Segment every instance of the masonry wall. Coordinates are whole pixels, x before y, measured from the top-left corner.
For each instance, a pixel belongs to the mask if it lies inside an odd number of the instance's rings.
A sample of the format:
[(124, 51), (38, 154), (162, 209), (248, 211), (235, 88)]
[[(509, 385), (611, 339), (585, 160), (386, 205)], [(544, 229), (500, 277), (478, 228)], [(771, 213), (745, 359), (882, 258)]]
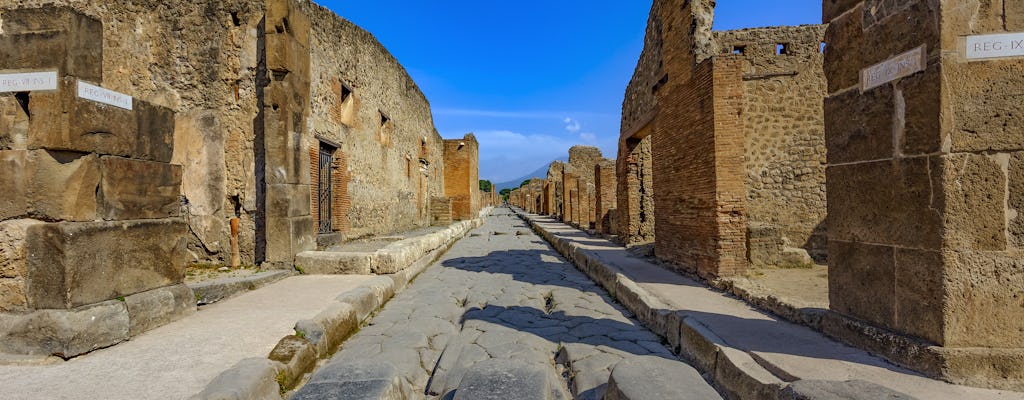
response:
[(467, 220), (476, 218), (480, 209), (479, 200), (478, 144), (473, 134), (467, 134), (464, 138), (444, 140), (444, 195), (452, 199), (453, 218), (457, 220)]
[[(1024, 310), (1019, 302), (1024, 283), (1020, 214), (1024, 142), (1021, 102), (1014, 95), (1024, 84), (1024, 60), (1018, 57), (968, 61), (965, 42), (968, 36), (1024, 31), (1024, 5), (1017, 3), (934, 1), (899, 2), (861, 1), (825, 1), (824, 19), (829, 22), (825, 67), (829, 95), (825, 103), (826, 139), (828, 150), (828, 188), (831, 310), (850, 318), (832, 327), (831, 335), (866, 346), (900, 364), (958, 383), (1020, 390), (1024, 385), (1021, 345), (1024, 341)], [(914, 351), (892, 348), (866, 337), (852, 320), (916, 339), (909, 344), (924, 342), (938, 347), (914, 346)], [(902, 56), (905, 61), (892, 75), (864, 73), (873, 67)]]
[(822, 68), (823, 56), (821, 51), (825, 25), (809, 25), (805, 26), (748, 29), (713, 33), (718, 54), (733, 54), (742, 59), (743, 99), (744, 160), (749, 260), (756, 265), (784, 265), (802, 262), (807, 252), (820, 262), (826, 259), (825, 217), (826, 213), (824, 119), (822, 105), (826, 84)]
[(564, 214), (564, 189), (563, 184), (564, 163), (555, 160), (549, 167), (546, 180), (551, 187), (551, 194), (549, 199), (551, 206), (550, 215), (554, 216), (561, 221)]
[[(266, 86), (274, 82), (275, 74), (261, 49), (286, 48), (294, 42), (267, 43), (262, 39), (263, 31), (273, 37), (277, 28), (266, 16), (268, 0), (91, 2), (75, 0), (41, 1), (0, 0), (0, 10), (64, 4), (103, 22), (103, 71), (110, 72), (103, 86), (176, 111), (174, 163), (184, 166), (182, 190), (189, 229), (188, 257), (189, 263), (226, 263), (230, 258), (230, 219), (240, 219), (240, 251), (243, 265), (266, 260), (266, 249), (258, 249), (256, 237), (266, 235), (268, 224), (257, 225), (271, 200), (262, 183), (266, 181), (266, 145), (254, 121), (267, 116), (261, 113), (267, 96)], [(301, 89), (310, 102), (300, 118), (305, 126), (300, 141), (282, 144), (302, 153), (299, 159), (290, 153), (280, 161), (306, 177), (276, 188), (287, 197), (305, 197), (314, 189), (309, 181), (310, 149), (318, 149), (318, 136), (340, 145), (336, 159), (347, 161), (348, 172), (336, 169), (335, 227), (352, 237), (409, 229), (429, 223), (428, 198), (442, 193), (442, 141), (433, 128), (427, 102), (401, 66), (370, 34), (311, 2), (271, 1), (295, 10), (293, 29), (304, 31), (294, 38), (309, 56), (309, 89)], [(315, 232), (316, 226), (306, 228), (315, 217), (303, 207), (286, 211), (291, 231)], [(345, 85), (355, 93), (350, 105), (340, 105), (338, 100)], [(381, 110), (391, 125), (381, 130)], [(296, 212), (303, 213), (305, 221), (296, 221)], [(309, 186), (301, 196), (296, 186)]]
[(344, 185), (350, 206), (337, 211), (349, 220), (334, 229), (351, 238), (408, 230), (428, 225), (430, 197), (443, 196), (443, 140), (434, 128), (428, 101), (402, 66), (370, 33), (335, 15), (332, 11), (308, 2), (305, 10), (311, 23), (311, 69), (309, 134), (305, 138), (310, 149), (316, 149), (322, 140), (338, 145), (336, 157), (347, 159), (349, 181)]
[(616, 204), (616, 188), (615, 165), (613, 161), (607, 160), (599, 163), (594, 166), (595, 184), (596, 189), (595, 198), (595, 228), (597, 232), (614, 235), (617, 234), (613, 221)]

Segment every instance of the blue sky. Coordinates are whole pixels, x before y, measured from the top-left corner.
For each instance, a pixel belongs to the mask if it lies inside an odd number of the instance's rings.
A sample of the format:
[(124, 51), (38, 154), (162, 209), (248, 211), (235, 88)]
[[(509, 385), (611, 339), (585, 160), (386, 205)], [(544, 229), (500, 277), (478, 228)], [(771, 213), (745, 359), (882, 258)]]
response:
[[(473, 131), (480, 142), (481, 178), (498, 182), (518, 178), (555, 159), (567, 156), (567, 149), (576, 143), (599, 146), (607, 158), (615, 158), (623, 94), (641, 51), (651, 0), (571, 0), (465, 1), (314, 0), (374, 34), (408, 70), (431, 103), (437, 130), (448, 139)], [(820, 23), (821, 0), (717, 0), (715, 30), (726, 30), (750, 27)]]

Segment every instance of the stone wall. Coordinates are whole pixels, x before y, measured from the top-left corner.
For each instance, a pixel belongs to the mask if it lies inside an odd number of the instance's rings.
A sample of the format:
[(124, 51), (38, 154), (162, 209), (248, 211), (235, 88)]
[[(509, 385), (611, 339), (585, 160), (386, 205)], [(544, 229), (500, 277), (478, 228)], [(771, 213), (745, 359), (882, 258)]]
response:
[(12, 119), (0, 134), (0, 189), (5, 193), (0, 204), (0, 353), (55, 355), (70, 357), (115, 343), (195, 310), (194, 297), (183, 303), (174, 301), (155, 307), (139, 299), (189, 292), (182, 284), (184, 278), (186, 226), (181, 199), (182, 167), (171, 163), (174, 146), (175, 114), (169, 109), (122, 94), (116, 105), (83, 98), (81, 94), (90, 85), (105, 85), (103, 34), (103, 22), (64, 7), (5, 11), (0, 38), (0, 71), (54, 70), (54, 89), (0, 94), (0, 108)]
[(476, 218), (480, 209), (479, 200), (478, 143), (473, 134), (467, 134), (461, 139), (454, 139), (444, 140), (443, 164), (444, 168), (444, 195), (452, 199), (453, 218), (457, 220), (468, 220)]
[[(820, 100), (824, 95), (821, 47), (824, 26), (762, 28), (712, 33), (713, 2), (699, 1), (668, 8), (665, 2), (655, 2), (649, 22), (646, 45), (624, 100), (617, 177), (618, 226), (625, 244), (637, 244), (654, 238), (656, 255), (684, 269), (709, 277), (740, 274), (750, 265), (804, 264), (811, 261), (808, 252), (823, 261), (827, 253), (824, 246), (825, 218), (823, 119)], [(646, 234), (647, 195), (652, 197), (655, 236)], [(651, 185), (644, 181), (651, 174)]]
[(431, 197), (444, 196), (443, 179), (444, 163), (443, 140), (435, 130), (428, 102), (416, 84), (392, 55), (368, 32), (322, 7), (309, 2), (305, 9), (311, 24), (311, 72), (309, 133), (306, 144), (312, 149), (325, 142), (337, 145), (335, 157), (347, 159), (349, 179), (347, 193), (350, 204), (347, 214), (348, 226), (336, 227), (350, 238), (408, 230), (429, 224), (428, 209)]
[(615, 162), (607, 160), (597, 163), (594, 167), (595, 185), (596, 189), (595, 198), (595, 230), (600, 233), (616, 235), (615, 224), (612, 223), (616, 205), (616, 187)]
[(756, 265), (774, 265), (799, 263), (804, 257), (785, 257), (790, 254), (810, 253), (823, 263), (827, 253), (824, 226), (826, 211), (824, 121), (822, 105), (826, 85), (822, 68), (823, 56), (821, 52), (825, 26), (821, 25), (763, 28), (713, 33), (718, 54), (733, 54), (743, 60), (743, 96), (744, 162), (750, 262)]
[(551, 205), (551, 209), (549, 215), (555, 216), (557, 219), (562, 220), (564, 213), (564, 198), (563, 176), (565, 164), (559, 161), (554, 161), (549, 167), (546, 180), (551, 186), (551, 194), (549, 200)]
[[(1024, 277), (1020, 212), (1024, 197), (1024, 118), (1017, 94), (1024, 85), (1024, 59), (1013, 57), (969, 59), (966, 52), (994, 49), (998, 38), (972, 36), (1024, 31), (1024, 6), (1019, 2), (970, 2), (947, 0), (891, 2), (826, 0), (823, 18), (829, 22), (825, 63), (829, 95), (825, 102), (826, 142), (828, 147), (829, 279), (831, 309), (845, 318), (826, 327), (830, 334), (864, 346), (900, 364), (958, 383), (1016, 389), (1024, 388), (1024, 309), (1021, 305)], [(978, 39), (978, 47), (967, 47), (967, 41)]]
[[(27, 8), (49, 5), (66, 5), (103, 21), (103, 71), (108, 73), (103, 86), (176, 111), (174, 163), (183, 165), (182, 193), (187, 200), (185, 211), (189, 225), (189, 262), (224, 263), (230, 259), (230, 219), (240, 219), (240, 251), (243, 264), (253, 264), (268, 259), (256, 242), (266, 242), (267, 218), (288, 218), (293, 232), (315, 232), (314, 214), (303, 209), (291, 209), (276, 217), (266, 217), (266, 207), (283, 196), (298, 202), (303, 196), (296, 186), (306, 186), (306, 194), (315, 190), (308, 172), (290, 182), (262, 184), (278, 170), (306, 171), (315, 158), (304, 155), (319, 148), (320, 139), (338, 145), (334, 159), (347, 161), (347, 169), (335, 168), (334, 228), (354, 238), (429, 225), (429, 197), (443, 194), (442, 140), (435, 132), (426, 100), (401, 66), (370, 34), (313, 3), (281, 0), (175, 1), (116, 1), (99, 3), (79, 0), (0, 0), (0, 9)], [(301, 112), (302, 140), (280, 144), (290, 149), (268, 165), (267, 154), (265, 124), (253, 125), (255, 120), (268, 117), (262, 111), (276, 76), (292, 80), (296, 74), (266, 64), (269, 57), (308, 55), (308, 89), (297, 88), (310, 102)], [(267, 14), (283, 8), (294, 11), (287, 30), (299, 32), (294, 41), (274, 42), (277, 27)], [(301, 51), (277, 53), (274, 48), (286, 49), (297, 43)], [(301, 160), (292, 152), (301, 151)]]

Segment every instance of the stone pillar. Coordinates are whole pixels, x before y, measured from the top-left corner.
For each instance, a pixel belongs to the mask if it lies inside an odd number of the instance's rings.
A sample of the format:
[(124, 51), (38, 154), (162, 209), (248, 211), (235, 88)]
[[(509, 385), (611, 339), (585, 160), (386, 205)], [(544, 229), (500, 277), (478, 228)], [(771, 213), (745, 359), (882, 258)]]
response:
[(827, 175), (831, 313), (824, 326), (830, 334), (878, 353), (897, 363), (954, 383), (1024, 390), (1024, 256), (1024, 217), (1024, 119), (1018, 94), (1024, 85), (1024, 60), (1019, 55), (1024, 35), (984, 36), (1024, 31), (1024, 6), (1019, 2), (971, 2), (944, 0), (891, 2), (825, 0), (824, 19), (829, 22), (825, 68), (830, 94), (825, 103), (828, 162)]
[(600, 233), (616, 235), (615, 222), (611, 217), (611, 212), (615, 209), (617, 201), (616, 196), (616, 188), (615, 163), (611, 161), (605, 161), (595, 165), (595, 184), (596, 188), (595, 215), (595, 229)]
[(467, 134), (461, 139), (444, 139), (444, 179), (445, 196), (452, 198), (453, 218), (457, 220), (467, 220), (476, 218), (480, 209), (479, 200), (479, 184), (478, 153), (479, 145), (473, 134)]
[(0, 246), (0, 353), (71, 357), (109, 346), (195, 311), (195, 299), (190, 289), (183, 285), (186, 225), (181, 216), (182, 166), (170, 164), (174, 147), (174, 111), (103, 87), (103, 25), (98, 21), (66, 8), (43, 8), (6, 11), (0, 42), (0, 74), (48, 71), (54, 73), (46, 79), (53, 87), (15, 93), (0, 93), (0, 115), (12, 116), (11, 128), (0, 131)]
[(572, 195), (572, 191), (577, 189), (575, 175), (570, 172), (566, 171), (569, 168), (565, 168), (562, 175), (563, 191), (563, 208), (562, 223), (571, 224), (575, 218), (573, 211), (575, 202)]
[(310, 210), (310, 172), (308, 144), (306, 140), (309, 111), (310, 77), (309, 21), (292, 0), (266, 0), (265, 45), (266, 85), (262, 90), (262, 131), (257, 131), (257, 150), (262, 145), (263, 154), (262, 183), (257, 176), (257, 186), (264, 190), (259, 212), (262, 216), (263, 229), (257, 228), (258, 234), (264, 235), (264, 256), (262, 261), (276, 267), (291, 268), (296, 254), (316, 249), (316, 225)]

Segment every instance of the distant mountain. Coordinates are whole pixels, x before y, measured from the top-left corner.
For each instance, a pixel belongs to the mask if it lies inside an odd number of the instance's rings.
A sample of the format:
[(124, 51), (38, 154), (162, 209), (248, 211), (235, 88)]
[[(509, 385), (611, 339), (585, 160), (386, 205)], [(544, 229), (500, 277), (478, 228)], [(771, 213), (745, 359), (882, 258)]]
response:
[[(510, 181), (498, 183), (494, 184), (499, 192), (504, 189), (514, 189), (519, 188), (523, 181), (529, 180), (533, 178), (537, 178), (546, 179), (551, 162), (548, 162), (537, 170), (531, 173)], [(568, 158), (562, 158), (553, 161), (558, 161), (567, 162)]]

